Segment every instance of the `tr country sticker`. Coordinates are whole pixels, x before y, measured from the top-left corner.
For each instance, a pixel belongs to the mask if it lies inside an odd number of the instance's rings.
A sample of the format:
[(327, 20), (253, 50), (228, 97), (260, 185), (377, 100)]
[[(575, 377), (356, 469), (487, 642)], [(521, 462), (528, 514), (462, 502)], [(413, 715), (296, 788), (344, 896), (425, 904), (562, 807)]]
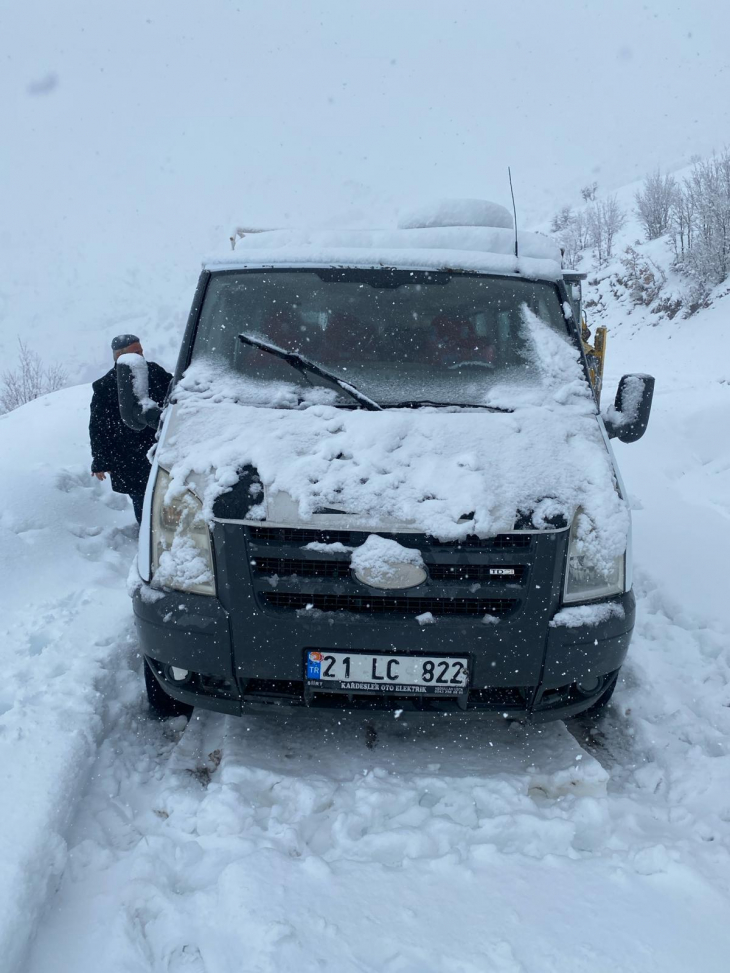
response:
[(319, 680), (321, 677), (321, 671), (322, 653), (317, 651), (312, 651), (308, 653), (307, 668), (307, 678)]

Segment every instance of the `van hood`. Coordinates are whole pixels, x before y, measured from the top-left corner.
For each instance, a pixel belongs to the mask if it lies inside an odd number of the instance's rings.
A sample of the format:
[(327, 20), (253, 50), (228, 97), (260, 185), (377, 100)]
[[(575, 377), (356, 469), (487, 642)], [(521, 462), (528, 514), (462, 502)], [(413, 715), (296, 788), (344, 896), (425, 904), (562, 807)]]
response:
[(316, 527), (323, 529), (424, 532), (446, 542), (474, 535), (487, 538), (527, 523), (532, 530), (552, 529), (562, 520), (568, 526), (580, 507), (590, 523), (585, 549), (596, 566), (606, 568), (625, 550), (630, 515), (617, 487), (612, 460), (606, 446), (592, 401), (579, 391), (546, 394), (542, 402), (524, 401), (507, 414), (473, 409), (450, 411), (438, 408), (392, 409), (381, 412), (352, 411), (318, 403), (301, 409), (264, 408), (242, 404), (234, 389), (240, 377), (226, 371), (227, 380), (202, 381), (192, 367), (179, 387), (157, 452), (160, 465), (171, 473), (173, 494), (191, 486), (203, 501), (206, 517), (213, 519), (215, 501), (245, 479), (251, 500), (244, 519), (261, 524)]

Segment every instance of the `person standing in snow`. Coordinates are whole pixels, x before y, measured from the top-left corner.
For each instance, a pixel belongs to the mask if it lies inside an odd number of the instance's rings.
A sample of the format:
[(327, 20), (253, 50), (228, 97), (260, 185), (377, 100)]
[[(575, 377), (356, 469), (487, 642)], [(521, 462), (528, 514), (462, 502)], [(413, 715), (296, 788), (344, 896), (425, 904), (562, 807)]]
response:
[[(113, 491), (130, 495), (137, 523), (141, 521), (144, 494), (151, 467), (146, 455), (155, 441), (155, 431), (149, 427), (137, 433), (123, 423), (120, 414), (117, 389), (116, 360), (123, 354), (143, 354), (140, 339), (131, 333), (114, 337), (111, 345), (115, 364), (105, 375), (94, 383), (89, 428), (92, 457), (91, 475), (103, 481), (109, 474)], [(148, 362), (149, 378), (149, 395), (158, 405), (162, 405), (172, 377), (164, 368), (153, 362)]]

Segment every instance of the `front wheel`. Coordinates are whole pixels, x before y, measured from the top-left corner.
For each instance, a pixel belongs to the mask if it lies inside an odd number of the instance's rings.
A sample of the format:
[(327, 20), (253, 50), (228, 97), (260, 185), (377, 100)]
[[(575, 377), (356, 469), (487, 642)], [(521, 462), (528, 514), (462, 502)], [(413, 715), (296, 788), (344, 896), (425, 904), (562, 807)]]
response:
[(161, 720), (179, 716), (184, 716), (189, 719), (193, 711), (193, 706), (176, 700), (164, 691), (153, 672), (146, 658), (144, 664), (144, 673), (146, 690), (151, 713), (154, 718)]

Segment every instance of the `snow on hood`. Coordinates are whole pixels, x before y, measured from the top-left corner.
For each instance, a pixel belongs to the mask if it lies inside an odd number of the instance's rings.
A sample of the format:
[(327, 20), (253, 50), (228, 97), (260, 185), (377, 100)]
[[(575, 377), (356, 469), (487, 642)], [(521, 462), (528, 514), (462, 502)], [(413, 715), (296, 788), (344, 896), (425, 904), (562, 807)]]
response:
[(244, 377), (206, 361), (192, 364), (177, 389), (175, 405), (159, 450), (159, 463), (171, 472), (173, 494), (193, 481), (210, 518), (214, 500), (237, 482), (240, 468), (255, 467), (264, 487), (264, 499), (249, 512), (249, 519), (306, 524), (323, 508), (344, 511), (351, 516), (336, 518), (350, 529), (386, 532), (395, 525), (450, 541), (472, 535), (486, 537), (513, 530), (519, 516), (530, 513), (535, 529), (549, 529), (551, 519), (561, 515), (569, 525), (577, 509), (582, 508), (589, 525), (580, 531), (586, 556), (605, 571), (626, 546), (628, 511), (616, 488), (612, 462), (601, 433), (593, 401), (582, 373), (576, 348), (531, 316), (531, 326), (542, 330), (534, 351), (543, 384), (517, 389), (505, 386), (491, 389), (484, 403), (513, 407), (513, 412), (501, 413), (470, 409), (451, 411), (436, 408), (390, 409), (380, 412), (340, 409), (322, 403), (297, 409), (265, 408), (242, 404), (246, 391)]

